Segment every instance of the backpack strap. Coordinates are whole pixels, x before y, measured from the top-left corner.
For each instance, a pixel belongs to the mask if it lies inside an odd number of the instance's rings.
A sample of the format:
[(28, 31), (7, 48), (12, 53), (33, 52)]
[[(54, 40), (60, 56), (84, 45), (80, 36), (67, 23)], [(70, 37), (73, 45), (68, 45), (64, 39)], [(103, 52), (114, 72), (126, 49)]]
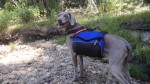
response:
[(78, 33), (88, 30), (85, 28), (81, 30), (75, 32), (75, 34), (79, 34)]
[(79, 31), (84, 30), (85, 31), (87, 29), (82, 26), (76, 29), (67, 31), (66, 35), (67, 34), (68, 35), (73, 33), (77, 33), (78, 32), (79, 34)]
[(98, 37), (92, 38), (87, 40), (77, 35), (75, 35), (71, 38), (78, 38), (86, 42), (93, 40), (98, 40), (98, 41), (104, 38), (102, 37)]

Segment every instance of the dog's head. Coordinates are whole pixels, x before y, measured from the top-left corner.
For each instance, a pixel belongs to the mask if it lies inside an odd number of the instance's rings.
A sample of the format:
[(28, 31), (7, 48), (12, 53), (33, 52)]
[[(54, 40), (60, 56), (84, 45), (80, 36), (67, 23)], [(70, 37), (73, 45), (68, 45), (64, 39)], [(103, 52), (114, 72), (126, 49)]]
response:
[(74, 17), (73, 17), (71, 13), (67, 12), (60, 12), (58, 15), (57, 22), (58, 20), (57, 24), (57, 28), (64, 28), (66, 31), (66, 27), (67, 28), (71, 26), (74, 26), (76, 22)]

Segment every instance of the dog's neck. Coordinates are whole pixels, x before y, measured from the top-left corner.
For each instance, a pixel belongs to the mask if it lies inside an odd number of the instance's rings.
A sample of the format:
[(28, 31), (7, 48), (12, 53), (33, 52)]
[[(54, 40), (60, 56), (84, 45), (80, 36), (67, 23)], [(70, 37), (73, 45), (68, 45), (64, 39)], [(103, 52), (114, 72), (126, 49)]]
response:
[(78, 31), (84, 28), (84, 26), (77, 24), (79, 23), (74, 23), (76, 24), (72, 26), (68, 26), (66, 29), (66, 33), (67, 35), (72, 34), (73, 34)]

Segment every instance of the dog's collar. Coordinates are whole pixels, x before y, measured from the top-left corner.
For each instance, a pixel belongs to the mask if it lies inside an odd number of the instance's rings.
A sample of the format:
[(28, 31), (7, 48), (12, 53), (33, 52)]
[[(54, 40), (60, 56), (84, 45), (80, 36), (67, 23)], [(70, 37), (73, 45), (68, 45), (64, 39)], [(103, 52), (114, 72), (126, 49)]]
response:
[(78, 33), (86, 30), (86, 27), (85, 29), (82, 25), (81, 27), (71, 30), (68, 30), (66, 33), (66, 35), (73, 34), (77, 34)]

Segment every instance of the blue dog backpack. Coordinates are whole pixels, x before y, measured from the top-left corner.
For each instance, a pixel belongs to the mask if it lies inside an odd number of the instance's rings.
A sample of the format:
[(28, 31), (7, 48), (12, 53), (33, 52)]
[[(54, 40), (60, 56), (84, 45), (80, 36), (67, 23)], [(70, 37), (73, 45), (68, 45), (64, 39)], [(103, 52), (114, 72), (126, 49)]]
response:
[(74, 35), (73, 37), (73, 41), (72, 48), (73, 46), (73, 51), (79, 55), (83, 55), (93, 57), (100, 57), (100, 58), (102, 57), (101, 53), (103, 52), (104, 46), (104, 37), (105, 33), (96, 31), (84, 31), (80, 32)]

